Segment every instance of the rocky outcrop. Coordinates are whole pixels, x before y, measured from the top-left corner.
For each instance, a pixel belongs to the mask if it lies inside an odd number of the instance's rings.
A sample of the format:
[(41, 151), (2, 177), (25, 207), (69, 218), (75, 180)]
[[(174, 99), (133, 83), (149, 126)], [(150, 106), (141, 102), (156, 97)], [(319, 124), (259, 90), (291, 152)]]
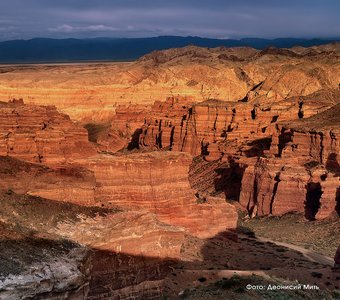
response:
[[(168, 261), (180, 258), (186, 234), (184, 229), (162, 223), (153, 214), (146, 212), (128, 212), (97, 207), (86, 207), (53, 201), (35, 197), (4, 193), (0, 189), (0, 200), (2, 208), (0, 215), (0, 260), (1, 264), (0, 283), (0, 297), (6, 299), (22, 299), (43, 296), (47, 299), (101, 299), (105, 297), (128, 298), (133, 295), (159, 297), (162, 292), (162, 280), (170, 271)], [(15, 224), (13, 231), (7, 232), (11, 224)]]
[[(12, 274), (0, 277), (0, 295), (1, 299), (15, 300), (20, 299), (27, 299), (30, 297), (37, 297), (42, 296), (46, 299), (86, 299), (89, 288), (89, 255), (83, 248), (82, 253), (79, 249), (71, 251), (67, 254), (61, 253), (58, 254), (54, 253), (40, 262), (36, 262), (29, 265), (25, 265), (25, 269), (18, 274)], [(42, 251), (41, 247), (35, 250)], [(46, 252), (51, 249), (45, 249)]]
[(7, 156), (6, 157), (0, 156), (0, 189), (6, 190), (8, 193), (27, 194), (41, 197), (53, 200), (62, 201), (66, 201), (82, 205), (95, 205), (94, 196), (96, 181), (93, 173), (85, 168), (78, 166), (65, 165), (52, 168), (38, 164), (29, 163)]
[[(0, 234), (0, 247), (1, 251), (0, 256), (1, 267), (0, 274), (0, 298), (12, 300), (36, 298), (51, 299), (85, 299), (88, 293), (90, 276), (91, 260), (90, 252), (88, 248), (61, 238), (57, 239), (45, 236), (36, 237), (30, 236), (25, 231), (18, 223), (16, 223), (20, 228), (15, 228), (10, 225), (14, 218), (15, 214), (27, 217), (29, 213), (20, 211), (13, 209), (11, 218), (7, 219), (3, 210), (1, 213)], [(0, 191), (1, 203), (3, 208), (6, 208), (4, 194)], [(18, 199), (7, 195), (6, 198), (10, 197), (12, 202)], [(28, 222), (35, 221), (31, 218)]]
[(304, 167), (285, 165), (277, 160), (268, 160), (264, 158), (260, 158), (258, 162), (253, 166), (247, 167), (241, 184), (240, 203), (253, 215), (263, 216), (268, 214), (279, 215), (290, 212), (304, 212), (304, 204), (306, 197), (306, 190), (305, 185), (309, 178), (308, 174)]
[(248, 167), (242, 180), (242, 190), (240, 196), (240, 201), (242, 205), (248, 208), (251, 212), (255, 210), (255, 214), (260, 215), (272, 214), (277, 215), (292, 211), (299, 212), (304, 212), (307, 219), (322, 219), (338, 212), (339, 199), (338, 192), (340, 180), (339, 176), (340, 168), (338, 154), (340, 150), (338, 141), (339, 137), (339, 113), (340, 105), (338, 104), (330, 109), (305, 120), (281, 124), (277, 125), (277, 130), (274, 134), (272, 144), (266, 158), (260, 158), (255, 165)]
[(195, 191), (191, 189), (188, 179), (189, 168), (192, 158), (188, 154), (176, 152), (150, 152), (150, 153), (122, 155), (99, 155), (78, 163), (87, 164), (88, 168), (94, 172), (97, 182), (95, 196), (97, 203), (108, 207), (115, 206), (131, 210), (145, 210), (155, 213), (160, 220), (166, 223), (186, 228), (193, 234), (200, 237), (208, 237), (226, 229), (236, 227), (237, 215), (234, 207), (223, 200), (218, 201), (212, 198), (210, 202), (200, 204), (195, 196)]
[[(39, 90), (39, 80), (34, 83), (35, 98), (27, 98), (31, 103), (56, 102), (58, 109), (71, 112), (74, 118), (86, 121), (86, 130), (52, 106), (25, 105), (20, 101), (0, 102), (0, 268), (10, 272), (0, 274), (0, 298), (47, 297), (55, 299), (85, 298), (90, 299), (159, 299), (162, 295), (166, 276), (177, 277), (172, 268), (174, 261), (198, 263), (189, 265), (188, 269), (209, 270), (222, 256), (211, 254), (211, 249), (217, 246), (225, 261), (218, 266), (223, 270), (234, 267), (260, 269), (252, 261), (258, 252), (257, 246), (251, 245), (253, 239), (243, 239), (243, 244), (236, 243), (237, 235), (228, 231), (237, 227), (236, 205), (253, 216), (280, 215), (290, 212), (303, 212), (308, 220), (321, 219), (339, 213), (339, 114), (338, 67), (332, 55), (326, 57), (323, 50), (307, 54), (303, 51), (270, 49), (262, 52), (252, 49), (205, 49), (187, 48), (153, 53), (136, 62), (111, 69), (99, 64), (100, 74), (94, 85), (89, 77), (86, 81), (92, 88), (76, 87), (68, 83), (52, 84), (55, 94), (46, 92), (51, 86)], [(8, 95), (14, 91), (0, 78), (1, 94)], [(36, 76), (46, 76), (44, 67), (32, 67)], [(282, 263), (282, 256), (268, 269), (275, 272)], [(88, 66), (72, 68), (79, 71), (78, 75), (90, 72)], [(170, 95), (165, 102), (157, 101), (151, 106), (143, 105)], [(51, 73), (60, 71), (59, 67), (50, 67)], [(120, 106), (129, 96), (130, 105)], [(50, 95), (43, 99), (39, 96), (42, 91)], [(87, 116), (96, 109), (93, 119)], [(47, 75), (43, 85), (50, 82)], [(266, 263), (271, 261), (270, 257), (265, 256)], [(275, 253), (274, 248), (265, 255)], [(67, 92), (72, 88), (72, 98)], [(24, 92), (31, 96), (29, 88)], [(188, 96), (172, 96), (180, 93)]]
[[(189, 154), (171, 152), (124, 155), (107, 155), (103, 154), (93, 155), (95, 151), (91, 143), (86, 140), (87, 136), (86, 131), (77, 126), (66, 116), (58, 113), (54, 107), (27, 106), (20, 102), (2, 103), (3, 121), (0, 125), (3, 135), (2, 146), (6, 149), (5, 156), (0, 158), (3, 176), (0, 181), (0, 187), (16, 193), (40, 196), (54, 200), (67, 201), (82, 205), (112, 205), (131, 210), (143, 210), (155, 213), (161, 221), (188, 229), (191, 233), (201, 237), (208, 237), (226, 229), (236, 227), (237, 215), (234, 208), (223, 201), (217, 201), (211, 198), (211, 203), (198, 204), (194, 190), (191, 190), (188, 178), (189, 166), (192, 158)], [(20, 158), (27, 161), (34, 161), (38, 159), (39, 165), (23, 162), (10, 157)], [(128, 135), (130, 131), (118, 122), (117, 126)], [(60, 138), (56, 140), (47, 135), (52, 135), (57, 132)], [(38, 139), (42, 134), (46, 134), (47, 139)], [(131, 114), (133, 118), (138, 118), (139, 114)], [(202, 218), (207, 218), (207, 222), (201, 222)], [(158, 105), (162, 113), (162, 105)], [(50, 168), (43, 165), (48, 164)]]
[[(210, 161), (233, 155), (240, 155), (248, 157), (255, 157), (259, 155), (263, 155), (264, 151), (269, 149), (272, 135), (277, 133), (276, 124), (279, 122), (305, 118), (323, 111), (337, 103), (339, 92), (335, 91), (324, 91), (304, 97), (291, 97), (277, 103), (257, 102), (250, 103), (246, 102), (229, 102), (214, 100), (210, 100), (198, 103), (187, 97), (170, 97), (164, 102), (156, 101), (149, 111), (145, 110), (142, 111), (134, 106), (127, 106), (114, 117), (111, 128), (112, 136), (126, 136), (126, 128), (133, 128), (129, 133), (131, 138), (126, 148), (130, 150), (134, 149), (169, 150), (187, 152), (195, 156), (203, 154)], [(105, 137), (98, 142), (105, 145)], [(113, 146), (111, 151), (116, 150)]]
[(227, 101), (235, 101), (247, 98), (250, 101), (264, 100), (270, 103), (280, 101), (292, 96), (304, 96), (323, 89), (336, 89), (340, 80), (338, 61), (339, 53), (339, 43), (324, 47), (281, 49), (268, 49), (262, 52), (251, 48), (202, 48), (192, 46), (155, 52), (145, 56), (135, 62), (127, 63), (105, 63), (58, 65), (48, 66), (44, 65), (18, 66), (2, 66), (0, 72), (0, 99), (24, 98), (27, 103), (39, 105), (54, 105), (75, 120), (81, 120), (85, 123), (104, 123), (109, 122), (117, 106), (128, 103), (150, 105), (157, 99), (162, 100), (174, 95), (185, 95), (193, 97), (199, 102), (209, 99), (215, 99)]
[(22, 101), (18, 100), (13, 100), (8, 103), (0, 102), (0, 155), (5, 156), (11, 156), (20, 159), (36, 163), (53, 164), (61, 164), (72, 158), (84, 157), (95, 154), (95, 149), (88, 141), (87, 131), (83, 128), (74, 124), (67, 115), (59, 113), (55, 107), (49, 106), (24, 105)]
[[(307, 219), (321, 219), (330, 215), (336, 210), (337, 202), (335, 195), (337, 194), (339, 165), (337, 155), (339, 151), (336, 114), (329, 116), (329, 111), (337, 111), (338, 105), (333, 106), (340, 100), (338, 91), (321, 91), (304, 97), (291, 97), (276, 103), (268, 103), (264, 101), (227, 103), (222, 101), (212, 100), (194, 104), (190, 98), (176, 97), (168, 98), (166, 102), (155, 102), (150, 111), (145, 114), (144, 123), (130, 141), (128, 149), (141, 151), (162, 150), (187, 152), (194, 156), (202, 155), (207, 162), (221, 161), (224, 165), (215, 170), (220, 173), (218, 178), (212, 173), (204, 170), (205, 166), (201, 166), (191, 181), (194, 186), (204, 192), (204, 187), (210, 181), (209, 194), (224, 193), (227, 199), (238, 200), (253, 215), (265, 215), (269, 214), (280, 215), (292, 211), (305, 212)], [(318, 130), (301, 128), (315, 122), (319, 123)], [(118, 124), (124, 123), (124, 114), (120, 114)], [(321, 120), (328, 120), (329, 125), (321, 126)], [(316, 207), (310, 208), (309, 202), (316, 202)], [(224, 180), (227, 184), (220, 183)], [(200, 185), (194, 183), (200, 181)]]
[(138, 105), (136, 104), (128, 106), (122, 105), (117, 106), (115, 112), (114, 119), (111, 123), (110, 130), (99, 132), (96, 142), (99, 146), (99, 149), (103, 151), (115, 152), (123, 148), (127, 145), (127, 149), (132, 149), (138, 146), (138, 140), (140, 132), (140, 126), (145, 122), (145, 116), (151, 111), (151, 107), (143, 105)]

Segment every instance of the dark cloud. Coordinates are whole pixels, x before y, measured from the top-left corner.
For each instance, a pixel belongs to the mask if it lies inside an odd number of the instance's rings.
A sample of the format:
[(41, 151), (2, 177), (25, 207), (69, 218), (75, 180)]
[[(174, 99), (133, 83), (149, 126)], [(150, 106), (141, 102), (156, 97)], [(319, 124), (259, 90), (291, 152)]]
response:
[(258, 37), (340, 37), (340, 0), (334, 0), (243, 0), (234, 1), (222, 0), (175, 0), (169, 1), (155, 0), (16, 0), (0, 1), (0, 39), (26, 38), (37, 37), (93, 37), (97, 36), (120, 37), (132, 37), (166, 35), (195, 35), (218, 38)]

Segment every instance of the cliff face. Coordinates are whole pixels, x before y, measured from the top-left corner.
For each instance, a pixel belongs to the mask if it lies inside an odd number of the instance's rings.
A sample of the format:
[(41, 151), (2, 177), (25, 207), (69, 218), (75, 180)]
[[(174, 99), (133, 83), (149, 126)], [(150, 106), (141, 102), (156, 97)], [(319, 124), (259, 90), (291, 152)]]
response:
[[(109, 71), (103, 66), (97, 66), (107, 78), (91, 90), (72, 90), (74, 102), (67, 103), (71, 96), (66, 93), (64, 103), (56, 101), (69, 87), (61, 83), (57, 88), (60, 93), (43, 100), (39, 95), (43, 90), (35, 89), (37, 98), (29, 98), (31, 102), (56, 102), (58, 109), (70, 110), (75, 118), (82, 119), (93, 109), (97, 110), (94, 122), (85, 126), (86, 130), (52, 106), (27, 105), (20, 101), (0, 102), (0, 251), (0, 265), (12, 272), (0, 274), (0, 297), (19, 298), (24, 293), (37, 298), (43, 295), (58, 299), (84, 297), (88, 299), (117, 298), (161, 298), (166, 274), (175, 277), (172, 273), (173, 260), (198, 263), (198, 270), (206, 270), (222, 259), (210, 253), (215, 246), (226, 261), (219, 265), (222, 270), (235, 268), (257, 270), (264, 265), (252, 261), (259, 251), (250, 239), (240, 239), (242, 244), (235, 243), (237, 236), (228, 231), (237, 227), (237, 206), (252, 216), (280, 215), (290, 212), (302, 212), (309, 221), (340, 214), (339, 116), (338, 65), (334, 63), (336, 54), (326, 54), (321, 50), (309, 55), (301, 49), (289, 52), (272, 49), (262, 52), (249, 49), (200, 49), (188, 48), (150, 54), (137, 62)], [(273, 273), (283, 264), (281, 257), (271, 264), (271, 257), (265, 256), (265, 263)], [(112, 102), (116, 97), (126, 104), (126, 95), (131, 95), (132, 104), (112, 106)], [(171, 96), (164, 102), (153, 99), (178, 92), (187, 96)], [(13, 273), (13, 261), (21, 266), (18, 273)], [(1, 88), (0, 94), (13, 93), (11, 89)], [(294, 265), (295, 253), (285, 267)], [(101, 103), (95, 98), (105, 94)], [(83, 112), (79, 105), (89, 104)], [(29, 257), (21, 256), (29, 248)], [(197, 264), (191, 264), (189, 270), (197, 268)], [(14, 292), (13, 285), (23, 287)], [(119, 73), (119, 81), (112, 73)], [(178, 292), (185, 289), (171, 287)], [(95, 123), (104, 120), (111, 123)], [(198, 278), (189, 278), (194, 283)]]
[[(1, 112), (4, 117), (0, 127), (3, 133), (2, 146), (6, 150), (0, 158), (2, 178), (0, 180), (0, 187), (11, 192), (39, 196), (54, 200), (67, 201), (83, 205), (99, 205), (119, 207), (130, 210), (142, 210), (155, 213), (159, 220), (169, 224), (180, 226), (199, 237), (209, 237), (229, 228), (235, 228), (237, 220), (236, 208), (224, 202), (213, 199), (207, 203), (200, 203), (195, 196), (195, 191), (191, 189), (188, 179), (188, 172), (192, 157), (184, 153), (171, 152), (119, 155), (107, 155), (100, 153), (96, 155), (95, 147), (87, 139), (87, 132), (73, 123), (68, 117), (57, 112), (55, 108), (25, 105), (21, 102), (14, 101), (9, 103), (3, 103)], [(126, 137), (131, 133), (126, 127), (118, 122), (118, 127), (125, 130)], [(52, 138), (39, 139), (43, 134), (52, 134)], [(38, 159), (38, 164), (24, 162), (16, 158), (28, 161), (34, 161)], [(55, 132), (60, 136), (57, 140), (52, 139)], [(206, 218), (207, 222), (202, 222), (202, 217)], [(133, 118), (141, 112), (132, 115)]]
[[(337, 118), (339, 91), (321, 91), (304, 97), (292, 97), (276, 103), (258, 102), (242, 102), (230, 103), (214, 100), (196, 103), (190, 98), (176, 97), (169, 98), (164, 102), (155, 102), (150, 111), (146, 112), (140, 128), (135, 130), (136, 134), (130, 139), (129, 146), (139, 151), (154, 150), (167, 150), (187, 152), (194, 156), (202, 155), (207, 162), (220, 161), (226, 163), (215, 170), (224, 178), (216, 178), (214, 183), (206, 175), (214, 176), (213, 172), (206, 172), (203, 164), (196, 178), (203, 177), (205, 182), (210, 181), (217, 189), (222, 188), (227, 198), (236, 199), (253, 215), (279, 215), (289, 212), (305, 212), (307, 218), (325, 218), (333, 213), (337, 204), (337, 191), (339, 184), (339, 165), (338, 122)], [(124, 117), (122, 113), (119, 117), (119, 124), (123, 123)], [(201, 182), (200, 186), (193, 184), (202, 191), (202, 180), (192, 179)], [(311, 127), (312, 123), (316, 124), (316, 130)], [(229, 184), (223, 184), (220, 180), (225, 180)], [(128, 125), (128, 119), (124, 120)]]
[(105, 297), (116, 297), (128, 298), (136, 295), (141, 298), (145, 296), (159, 297), (162, 293), (162, 280), (170, 271), (168, 261), (180, 258), (183, 244), (187, 236), (185, 231), (181, 228), (161, 223), (153, 214), (146, 212), (132, 212), (96, 207), (87, 207), (30, 196), (5, 193), (0, 190), (0, 200), (2, 208), (0, 215), (0, 260), (1, 264), (0, 281), (0, 298), (9, 299), (25, 299), (29, 297), (42, 297), (46, 299), (101, 299)]
[(55, 164), (65, 163), (68, 159), (87, 156), (95, 153), (94, 147), (88, 142), (87, 131), (83, 128), (75, 125), (67, 115), (61, 114), (53, 106), (38, 106), (24, 105), (22, 101), (15, 100), (8, 103), (0, 102), (0, 155), (5, 156), (11, 156), (20, 159), (36, 163)]
[(92, 172), (82, 167), (66, 165), (55, 167), (49, 167), (39, 164), (28, 163), (8, 156), (0, 156), (0, 189), (10, 192), (14, 192), (18, 194), (27, 194), (41, 197), (53, 200), (64, 201), (71, 201), (80, 205), (94, 205), (96, 180)]
[(242, 182), (242, 189), (239, 202), (258, 215), (274, 214), (279, 215), (291, 211), (304, 212), (307, 219), (321, 219), (329, 216), (335, 212), (339, 213), (339, 177), (340, 173), (339, 156), (340, 151), (339, 140), (339, 123), (340, 105), (338, 104), (330, 109), (305, 120), (298, 121), (277, 125), (276, 131), (273, 135), (273, 141), (266, 158), (260, 158), (255, 165), (246, 169)]
[(15, 67), (3, 66), (0, 73), (0, 98), (6, 100), (14, 98), (23, 98), (31, 104), (46, 105), (54, 105), (73, 119), (88, 122), (108, 122), (118, 105), (127, 103), (151, 105), (157, 99), (162, 100), (172, 95), (186, 95), (194, 97), (199, 102), (209, 99), (236, 101), (246, 97), (250, 100), (261, 99), (272, 103), (293, 96), (304, 96), (322, 89), (336, 89), (340, 80), (340, 74), (338, 62), (339, 52), (339, 43), (323, 47), (305, 48), (299, 49), (259, 51), (251, 48), (211, 48), (187, 47), (154, 52), (133, 63), (105, 63), (61, 65), (36, 65)]
[(222, 200), (218, 201), (211, 199), (206, 203), (199, 203), (199, 199), (195, 197), (195, 191), (191, 189), (188, 179), (189, 168), (192, 158), (188, 154), (176, 152), (153, 152), (142, 154), (116, 155), (99, 155), (84, 162), (89, 169), (93, 171), (96, 178), (97, 184), (95, 191), (95, 200), (102, 205), (110, 207), (112, 205), (131, 210), (145, 210), (155, 213), (160, 220), (166, 223), (186, 228), (194, 235), (201, 237), (206, 237), (214, 235), (223, 230), (236, 227), (237, 217), (235, 208)]
[[(121, 109), (119, 114), (113, 118), (111, 129), (111, 136), (123, 135), (123, 128), (133, 128), (128, 149), (138, 148), (143, 149), (184, 151), (193, 155), (205, 155), (207, 160), (214, 160), (229, 154), (250, 157), (262, 155), (264, 150), (269, 150), (271, 136), (276, 132), (276, 123), (284, 121), (306, 118), (323, 111), (336, 104), (339, 97), (339, 91), (322, 91), (305, 97), (291, 97), (277, 103), (257, 102), (227, 102), (215, 100), (210, 100), (198, 103), (187, 97), (172, 97), (163, 102), (156, 101), (149, 111), (137, 109), (134, 113), (135, 106), (126, 106), (125, 109)], [(103, 138), (98, 144), (105, 144), (105, 138)], [(131, 116), (139, 116), (132, 119)]]

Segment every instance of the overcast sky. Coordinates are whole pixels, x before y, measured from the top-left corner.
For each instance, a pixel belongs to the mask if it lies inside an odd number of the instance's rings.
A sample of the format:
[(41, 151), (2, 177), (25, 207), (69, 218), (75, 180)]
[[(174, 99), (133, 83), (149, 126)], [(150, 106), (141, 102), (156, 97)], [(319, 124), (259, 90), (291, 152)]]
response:
[(39, 37), (53, 37), (57, 38), (74, 37), (145, 37), (165, 35), (197, 36), (219, 38), (261, 37), (269, 38), (282, 37), (340, 37), (340, 0), (203, 0), (59, 0), (0, 0), (0, 40)]

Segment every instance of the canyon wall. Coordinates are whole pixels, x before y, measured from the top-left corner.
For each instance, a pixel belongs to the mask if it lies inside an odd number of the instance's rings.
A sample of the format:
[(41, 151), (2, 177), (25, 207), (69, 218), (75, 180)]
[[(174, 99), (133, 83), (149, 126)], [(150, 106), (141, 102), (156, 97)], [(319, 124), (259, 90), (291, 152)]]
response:
[(307, 219), (322, 219), (331, 215), (335, 212), (339, 214), (339, 207), (340, 163), (339, 125), (340, 105), (337, 105), (308, 119), (287, 123), (278, 124), (273, 135), (273, 142), (265, 158), (260, 158), (255, 165), (246, 169), (242, 184), (243, 188), (240, 197), (240, 202), (251, 210), (255, 209), (257, 215), (273, 214), (278, 215), (291, 211), (304, 212)]
[[(120, 107), (120, 112), (113, 119), (110, 131), (111, 136), (123, 135), (127, 136), (125, 128), (131, 128), (129, 132), (133, 134), (130, 140), (129, 148), (172, 150), (187, 152), (195, 156), (201, 154), (205, 155), (206, 159), (213, 160), (220, 158), (225, 154), (233, 154), (237, 153), (244, 156), (258, 156), (259, 152), (268, 149), (270, 144), (268, 140), (276, 130), (275, 124), (282, 121), (306, 118), (323, 111), (336, 104), (339, 97), (339, 91), (318, 91), (320, 92), (303, 97), (291, 97), (276, 103), (258, 102), (228, 102), (216, 100), (209, 100), (201, 102), (195, 102), (191, 97), (170, 97), (164, 102), (156, 101), (149, 110), (142, 110), (133, 106)], [(97, 142), (105, 144), (105, 136)]]
[[(100, 65), (93, 74), (89, 66), (68, 69), (64, 83), (61, 74), (57, 85), (45, 74), (48, 69), (55, 78), (61, 67), (37, 67), (19, 69), (17, 87), (0, 76), (0, 95), (24, 94), (32, 104), (28, 105), (19, 100), (0, 102), (0, 264), (12, 273), (0, 274), (1, 296), (16, 299), (24, 293), (33, 297), (48, 296), (57, 298), (86, 297), (90, 299), (115, 298), (161, 298), (165, 275), (172, 272), (170, 261), (198, 261), (203, 240), (216, 236), (212, 243), (221, 247), (221, 253), (227, 253), (230, 258), (243, 249), (236, 245), (228, 252), (228, 242), (220, 238), (225, 234), (238, 238), (227, 231), (237, 227), (237, 206), (252, 216), (279, 215), (291, 212), (303, 213), (309, 221), (340, 215), (339, 160), (339, 70), (332, 53), (319, 52), (313, 53), (288, 52), (271, 49), (261, 52), (251, 49), (200, 49), (190, 47), (151, 54), (134, 63), (124, 64), (123, 69)], [(19, 83), (36, 70), (43, 80), (32, 81), (26, 86)], [(72, 113), (72, 118), (83, 121), (86, 130), (57, 109)], [(222, 259), (217, 255), (203, 270)], [(76, 69), (78, 75), (85, 75), (80, 82), (72, 72)], [(35, 104), (51, 102), (58, 106), (40, 106)], [(205, 250), (205, 255), (210, 256), (211, 243)], [(221, 268), (231, 268), (228, 259)], [(170, 95), (165, 102), (153, 101)], [(12, 69), (4, 73), (10, 80)], [(12, 286), (20, 286), (17, 295)]]
[(53, 105), (76, 120), (86, 123), (105, 123), (110, 121), (112, 114), (119, 105), (128, 103), (150, 105), (156, 100), (163, 100), (170, 96), (185, 95), (194, 97), (199, 103), (208, 99), (215, 99), (227, 101), (236, 101), (246, 98), (250, 100), (259, 99), (270, 102), (276, 102), (292, 96), (304, 96), (322, 89), (336, 89), (340, 81), (339, 56), (339, 42), (325, 47), (278, 49), (272, 48), (261, 51), (250, 48), (202, 48), (192, 46), (153, 52), (134, 62), (124, 63), (91, 63), (54, 65), (0, 66), (0, 99), (24, 98), (27, 103), (41, 105)]
[[(11, 192), (39, 196), (54, 200), (67, 201), (82, 205), (109, 205), (129, 210), (142, 210), (155, 213), (159, 220), (169, 224), (183, 227), (193, 234), (200, 237), (209, 237), (227, 229), (236, 228), (237, 216), (235, 208), (224, 201), (212, 198), (205, 203), (200, 203), (189, 183), (188, 178), (189, 167), (192, 158), (189, 154), (178, 152), (168, 152), (113, 154), (96, 153), (96, 148), (94, 144), (88, 141), (88, 136), (86, 130), (76, 125), (65, 115), (60, 113), (53, 107), (46, 107), (27, 105), (15, 100), (8, 103), (1, 103), (1, 112), (3, 116), (0, 126), (2, 137), (0, 144), (5, 151), (0, 158), (2, 178), (0, 180), (0, 187)], [(54, 135), (58, 135), (58, 139), (53, 139)], [(121, 130), (128, 128), (122, 125)], [(127, 129), (126, 136), (131, 132)]]
[(87, 156), (95, 153), (95, 149), (88, 141), (87, 131), (83, 128), (74, 124), (67, 115), (59, 113), (55, 107), (49, 106), (24, 105), (23, 101), (19, 100), (14, 100), (7, 103), (3, 102), (0, 103), (0, 155), (5, 156), (10, 156), (31, 162), (49, 164), (58, 164), (65, 163), (68, 159)]
[(89, 169), (93, 171), (97, 182), (95, 193), (96, 202), (104, 206), (116, 206), (131, 210), (145, 210), (155, 213), (160, 221), (188, 229), (192, 234), (201, 237), (206, 237), (214, 235), (228, 228), (236, 228), (237, 216), (235, 208), (223, 200), (211, 199), (205, 203), (199, 203), (194, 191), (190, 186), (188, 179), (189, 168), (192, 157), (186, 153), (174, 152), (150, 152), (125, 155), (99, 155), (80, 163), (86, 164)]
[[(0, 275), (0, 298), (9, 299), (23, 299), (27, 296), (48, 299), (81, 299), (128, 298), (134, 296), (141, 298), (149, 296), (159, 298), (162, 293), (163, 279), (170, 272), (169, 263), (180, 258), (184, 242), (188, 237), (186, 231), (182, 228), (161, 223), (155, 215), (148, 212), (130, 212), (99, 207), (88, 207), (36, 197), (0, 191), (0, 200), (2, 208), (0, 215), (0, 259), (2, 267)], [(11, 224), (17, 224), (15, 229)]]
[(94, 205), (96, 180), (92, 172), (80, 166), (65, 165), (56, 167), (49, 167), (39, 164), (35, 164), (19, 160), (9, 156), (0, 156), (0, 188), (10, 193), (27, 194), (41, 197), (53, 200), (64, 201), (69, 201), (81, 205)]
[[(329, 216), (336, 210), (339, 184), (339, 166), (338, 121), (336, 115), (329, 116), (329, 112), (338, 112), (339, 91), (321, 91), (304, 97), (292, 97), (276, 103), (255, 102), (242, 102), (228, 103), (216, 100), (212, 100), (196, 103), (189, 97), (172, 97), (163, 102), (155, 102), (150, 111), (137, 114), (141, 125), (139, 129), (134, 127), (136, 134), (129, 141), (130, 150), (147, 151), (153, 150), (166, 151), (180, 151), (189, 153), (194, 156), (202, 155), (207, 162), (221, 161), (225, 163), (220, 169), (227, 184), (221, 184), (227, 199), (237, 199), (251, 214), (260, 216), (270, 214), (279, 215), (289, 212), (305, 212), (307, 218), (315, 218), (321, 219)], [(210, 172), (205, 172), (202, 164), (202, 173), (195, 177), (201, 176), (207, 181), (212, 181), (203, 174), (205, 173), (215, 176)], [(124, 114), (120, 114), (118, 125), (124, 123)], [(315, 122), (316, 129), (306, 127)], [(116, 129), (112, 125), (111, 132)], [(201, 189), (196, 183), (195, 188)], [(125, 118), (126, 125), (129, 119)]]

